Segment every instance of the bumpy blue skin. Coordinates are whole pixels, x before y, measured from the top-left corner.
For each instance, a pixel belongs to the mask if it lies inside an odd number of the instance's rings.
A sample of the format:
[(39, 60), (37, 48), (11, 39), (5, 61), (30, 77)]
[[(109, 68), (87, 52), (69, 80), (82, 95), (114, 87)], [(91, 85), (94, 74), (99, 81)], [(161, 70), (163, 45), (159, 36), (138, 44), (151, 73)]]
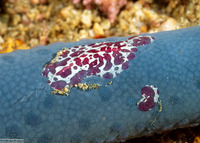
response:
[[(174, 31), (151, 34), (156, 40), (151, 44), (139, 47), (135, 58), (130, 63), (130, 67), (113, 80), (112, 85), (100, 87), (98, 90), (83, 91), (73, 88), (68, 96), (51, 95), (52, 90), (47, 83), (47, 78), (41, 75), (44, 65), (54, 57), (56, 52), (65, 47), (69, 47), (105, 41), (117, 41), (126, 39), (128, 37), (113, 38), (93, 40), (87, 40), (69, 43), (56, 43), (46, 46), (41, 46), (28, 50), (21, 50), (10, 53), (0, 55), (0, 138), (15, 138), (24, 139), (24, 142), (50, 143), (77, 142), (107, 142), (149, 135), (156, 132), (161, 132), (168, 129), (182, 127), (200, 122), (200, 47), (200, 27), (194, 27), (185, 29)], [(158, 114), (159, 106), (157, 105), (152, 110), (144, 112), (137, 109), (136, 103), (141, 99), (141, 88), (148, 84), (155, 85), (160, 91), (160, 99), (162, 102), (162, 111)], [(98, 77), (93, 77), (82, 82), (107, 84), (110, 80), (102, 79)], [(155, 122), (151, 123), (156, 116)]]

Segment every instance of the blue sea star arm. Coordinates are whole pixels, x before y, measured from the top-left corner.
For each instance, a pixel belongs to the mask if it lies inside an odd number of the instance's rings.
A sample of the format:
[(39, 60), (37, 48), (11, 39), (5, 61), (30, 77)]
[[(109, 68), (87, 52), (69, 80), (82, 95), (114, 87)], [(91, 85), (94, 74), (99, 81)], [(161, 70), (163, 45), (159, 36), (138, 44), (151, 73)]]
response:
[[(67, 43), (56, 43), (46, 46), (39, 46), (30, 50), (21, 50), (10, 53), (0, 55), (0, 138), (13, 138), (24, 139), (25, 142), (53, 142), (107, 142), (116, 141), (148, 135), (169, 129), (182, 127), (200, 122), (200, 46), (200, 27), (193, 27), (174, 31), (146, 34), (155, 37), (154, 43), (139, 47), (134, 60), (130, 61), (128, 69), (123, 71), (120, 75), (115, 78), (110, 80), (113, 84), (107, 85), (108, 81), (94, 76), (82, 82), (94, 82), (106, 85), (96, 89), (84, 91), (76, 88), (72, 88), (69, 96), (63, 96), (51, 94), (52, 89), (47, 82), (47, 77), (42, 76), (42, 71), (46, 63), (55, 57), (56, 52), (65, 47), (71, 47), (99, 42), (110, 41), (114, 42), (127, 39), (127, 37), (120, 37), (92, 40), (85, 40), (77, 42)], [(141, 89), (146, 85), (153, 85), (157, 87), (159, 91), (159, 95), (158, 104), (152, 109), (148, 111), (140, 111), (137, 106), (137, 102), (142, 98), (141, 93)]]

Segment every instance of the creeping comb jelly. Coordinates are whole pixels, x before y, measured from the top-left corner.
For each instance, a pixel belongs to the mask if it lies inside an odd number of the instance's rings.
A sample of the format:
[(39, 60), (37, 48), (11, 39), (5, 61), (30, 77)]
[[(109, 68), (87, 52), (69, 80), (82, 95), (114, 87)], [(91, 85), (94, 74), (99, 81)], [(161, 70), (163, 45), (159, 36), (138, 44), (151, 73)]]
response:
[(62, 90), (69, 87), (81, 83), (85, 79), (89, 77), (96, 76), (103, 78), (110, 79), (114, 78), (120, 74), (124, 70), (129, 69), (129, 62), (135, 58), (135, 54), (137, 51), (137, 47), (152, 43), (155, 37), (147, 36), (133, 36), (123, 41), (111, 42), (105, 42), (95, 43), (87, 45), (82, 45), (64, 49), (58, 52), (55, 58), (49, 64), (45, 66), (43, 70), (42, 75), (48, 77), (48, 83), (53, 89), (58, 90)]

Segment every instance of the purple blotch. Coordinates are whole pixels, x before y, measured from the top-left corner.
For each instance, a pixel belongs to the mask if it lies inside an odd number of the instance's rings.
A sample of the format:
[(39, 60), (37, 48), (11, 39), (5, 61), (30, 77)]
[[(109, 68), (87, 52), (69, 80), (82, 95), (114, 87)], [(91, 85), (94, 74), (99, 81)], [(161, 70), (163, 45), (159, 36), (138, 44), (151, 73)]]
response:
[(157, 90), (157, 94), (159, 94), (159, 90)]
[(129, 62), (128, 61), (122, 64), (122, 69), (124, 70), (128, 68), (129, 66)]
[(100, 51), (96, 50), (95, 50), (91, 49), (93, 50), (89, 50), (86, 52), (91, 53), (98, 53)]
[(75, 52), (77, 50), (75, 49), (71, 49), (72, 52)]
[(83, 61), (83, 65), (85, 65), (89, 63), (89, 59), (87, 58), (86, 57)]
[(95, 75), (100, 72), (100, 69), (97, 67), (93, 67), (89, 68), (87, 72), (87, 76)]
[(138, 51), (137, 48), (131, 48), (132, 53), (133, 52), (137, 52)]
[(75, 66), (72, 68), (76, 70), (77, 68), (77, 66)]
[(150, 87), (146, 86), (142, 88), (141, 93), (141, 94), (145, 94), (147, 96), (154, 97), (155, 94), (153, 89)]
[(119, 68), (120, 67), (115, 67), (114, 69), (116, 72)]
[(94, 42), (93, 44), (89, 44), (88, 46), (94, 46), (95, 44)]
[(148, 98), (146, 102), (140, 102), (138, 106), (138, 109), (142, 111), (148, 111), (153, 108), (155, 107), (156, 103), (155, 103), (153, 98), (149, 98), (149, 100)]
[(57, 82), (53, 82), (50, 86), (58, 90), (62, 90), (66, 85), (66, 82), (64, 81), (55, 81)]
[(72, 77), (70, 81), (70, 85), (72, 85), (76, 84), (81, 83), (81, 79), (82, 80), (85, 78), (87, 71), (83, 70), (81, 71), (79, 71), (76, 75)]
[(109, 79), (113, 78), (113, 74), (109, 72), (108, 72), (104, 74), (103, 77)]
[(50, 73), (55, 74), (55, 70), (56, 66), (54, 64), (50, 64), (46, 66), (44, 71), (43, 72), (43, 76), (46, 76), (47, 77), (49, 72), (52, 72)]
[(66, 58), (65, 60), (59, 62), (53, 63), (54, 67), (55, 68), (59, 66), (64, 66), (68, 63), (66, 62), (70, 60), (70, 58)]
[(68, 76), (72, 73), (71, 71), (71, 67), (64, 67), (63, 69), (59, 71), (56, 75), (60, 75), (62, 78), (66, 78)]
[(135, 58), (135, 54), (134, 53), (130, 53), (127, 58), (129, 61)]
[(132, 45), (135, 46), (140, 46), (148, 44), (152, 43), (151, 42), (151, 41), (149, 37), (140, 37), (137, 39), (133, 39), (133, 41)]
[(114, 45), (115, 46), (120, 47), (125, 46), (120, 44), (124, 41), (117, 41), (119, 42), (115, 42)]
[(114, 64), (117, 65), (119, 65), (123, 63), (124, 61), (124, 57), (118, 56), (116, 56), (114, 60)]
[(112, 62), (111, 64), (110, 60), (107, 60), (106, 64), (103, 70), (108, 71), (112, 66)]
[(138, 104), (138, 109), (142, 111), (147, 111), (155, 107), (156, 103), (154, 102), (154, 98), (155, 94), (153, 89), (151, 87), (147, 86), (143, 87), (141, 90), (141, 94), (144, 95), (145, 98)]
[(120, 51), (125, 52), (129, 52), (131, 51), (127, 49), (123, 49)]
[(97, 66), (97, 60), (95, 60), (89, 64), (89, 68), (91, 68), (95, 66), (96, 64)]
[(73, 57), (77, 57), (81, 54), (85, 52), (83, 51), (77, 51), (73, 53), (69, 56)]
[(79, 58), (75, 58), (74, 60), (76, 63), (76, 65), (81, 67), (82, 66), (81, 59)]
[(84, 54), (79, 57), (86, 57), (87, 55), (88, 54)]

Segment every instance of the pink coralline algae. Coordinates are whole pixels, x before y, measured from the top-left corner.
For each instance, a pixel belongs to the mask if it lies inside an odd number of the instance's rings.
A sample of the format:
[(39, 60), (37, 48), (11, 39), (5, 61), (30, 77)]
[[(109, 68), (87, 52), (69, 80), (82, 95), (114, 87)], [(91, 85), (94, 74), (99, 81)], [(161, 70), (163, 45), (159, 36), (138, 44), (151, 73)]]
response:
[(114, 78), (120, 74), (121, 72), (129, 67), (129, 61), (133, 60), (137, 51), (137, 47), (152, 43), (155, 37), (147, 36), (134, 36), (122, 41), (114, 42), (110, 42), (92, 43), (94, 44), (76, 46), (68, 49), (67, 48), (58, 52), (56, 57), (52, 60), (50, 64), (46, 65), (43, 70), (43, 76), (48, 77), (48, 82), (51, 87), (56, 90), (61, 90), (68, 87), (79, 83), (83, 80), (90, 77), (94, 76), (98, 76), (102, 78), (110, 79)]
[(147, 85), (141, 89), (141, 93), (143, 98), (137, 103), (138, 109), (142, 111), (148, 111), (155, 107), (155, 106), (158, 101), (159, 95), (159, 90), (157, 89), (158, 88), (152, 85)]
[[(111, 22), (114, 22), (116, 18), (116, 16), (119, 12), (119, 11), (127, 2), (127, 0), (84, 0), (82, 1), (83, 5), (85, 5), (87, 9), (89, 9), (94, 5), (98, 5), (100, 10), (106, 14)], [(80, 2), (80, 0), (73, 0), (74, 5), (75, 4)]]

